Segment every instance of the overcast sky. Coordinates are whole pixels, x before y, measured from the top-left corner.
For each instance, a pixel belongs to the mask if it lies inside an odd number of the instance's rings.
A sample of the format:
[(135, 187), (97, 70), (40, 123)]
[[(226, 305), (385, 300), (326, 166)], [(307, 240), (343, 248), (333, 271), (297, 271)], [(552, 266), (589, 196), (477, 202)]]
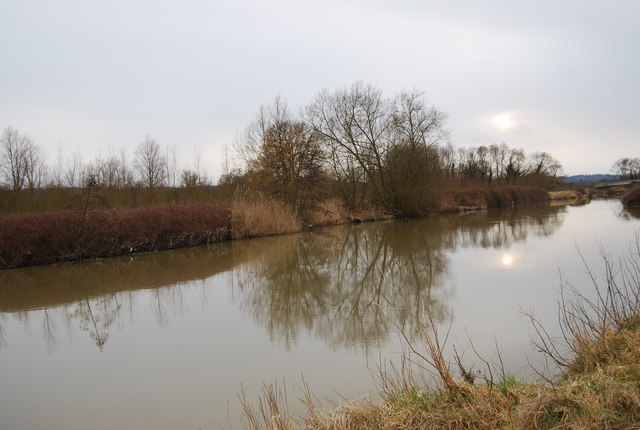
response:
[(131, 153), (147, 133), (162, 145), (178, 146), (184, 164), (191, 163), (195, 147), (202, 151), (214, 180), (220, 174), (224, 148), (254, 117), (259, 106), (281, 94), (294, 109), (306, 105), (322, 88), (333, 89), (360, 81), (377, 85), (389, 96), (403, 89), (423, 89), (430, 102), (449, 114), (448, 126), (454, 146), (477, 146), (503, 142), (530, 152), (548, 151), (562, 163), (565, 174), (606, 173), (617, 158), (640, 154), (640, 1), (595, 0), (477, 1), (470, 0), (438, 1), (314, 1), (184, 0), (180, 1), (4, 0), (0, 2), (0, 129), (11, 126), (27, 134), (53, 158), (61, 148), (66, 157), (80, 150), (85, 161), (124, 147)]

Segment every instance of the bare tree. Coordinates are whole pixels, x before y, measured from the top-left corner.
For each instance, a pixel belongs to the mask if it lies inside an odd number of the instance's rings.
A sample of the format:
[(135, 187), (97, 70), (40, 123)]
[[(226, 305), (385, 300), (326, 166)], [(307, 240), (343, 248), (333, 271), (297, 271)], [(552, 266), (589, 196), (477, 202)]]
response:
[(196, 183), (197, 186), (203, 186), (209, 184), (209, 178), (206, 172), (207, 168), (205, 161), (203, 159), (201, 151), (197, 148), (194, 148), (194, 158), (193, 162), (194, 168), (194, 172), (197, 178)]
[(134, 167), (139, 175), (144, 186), (152, 189), (164, 185), (167, 178), (167, 160), (163, 155), (159, 144), (148, 135), (139, 145), (135, 153), (134, 163)]
[(391, 104), (383, 98), (381, 90), (371, 85), (366, 85), (359, 82), (348, 88), (340, 89), (332, 93), (325, 90), (319, 93), (315, 101), (306, 108), (306, 119), (314, 128), (328, 148), (331, 169), (336, 179), (343, 185), (342, 190), (343, 196), (350, 205), (355, 206), (363, 199), (361, 185), (364, 179), (370, 185), (375, 196), (382, 204), (386, 203), (385, 189), (384, 161), (390, 146), (388, 131), (392, 125)]
[(262, 192), (287, 203), (300, 213), (312, 208), (317, 199), (323, 176), (322, 166), (324, 155), (318, 135), (309, 125), (291, 115), (285, 102), (277, 97), (271, 105), (261, 106), (255, 120), (245, 131), (244, 139), (240, 140), (237, 150), (247, 167), (247, 173), (251, 183)]
[(505, 172), (505, 176), (508, 183), (515, 183), (526, 171), (524, 164), (525, 162), (525, 155), (524, 150), (517, 148), (511, 148), (507, 155), (507, 158)]
[(623, 179), (636, 179), (640, 178), (640, 158), (632, 158), (624, 157), (626, 158), (621, 158), (616, 161), (611, 168), (611, 172), (619, 176)]
[(183, 187), (190, 188), (207, 185), (209, 182), (209, 178), (206, 172), (206, 165), (203, 160), (201, 152), (198, 148), (194, 148), (193, 168), (182, 169), (180, 176), (181, 184)]
[(83, 182), (86, 183), (87, 176), (92, 176), (100, 188), (121, 188), (129, 186), (133, 183), (132, 174), (129, 167), (127, 165), (124, 150), (119, 154), (110, 149), (109, 155), (104, 158), (99, 158), (92, 164), (85, 168), (84, 178)]
[(393, 100), (392, 111), (392, 126), (390, 130), (390, 146), (384, 159), (385, 199), (393, 210), (408, 214), (424, 213), (432, 206), (440, 189), (439, 183), (445, 177), (438, 146), (447, 141), (448, 133), (444, 126), (447, 118), (446, 114), (434, 107), (428, 105), (422, 92), (415, 90), (401, 93)]
[[(305, 110), (306, 117), (327, 148), (330, 168), (347, 203), (355, 208), (365, 197), (364, 193), (389, 209), (399, 209), (401, 193), (403, 201), (412, 193), (406, 189), (420, 183), (422, 187), (429, 174), (441, 175), (437, 146), (447, 140), (447, 132), (444, 127), (446, 115), (434, 107), (427, 105), (422, 92), (415, 90), (401, 93), (392, 99), (383, 98), (382, 91), (371, 85), (357, 83), (348, 88), (340, 89), (332, 93), (325, 91), (319, 93), (315, 101)], [(410, 166), (398, 164), (412, 161)]]
[(62, 144), (60, 144), (56, 153), (56, 158), (52, 168), (51, 167), (49, 182), (50, 186), (59, 187), (63, 187), (63, 170), (64, 162), (63, 155)]
[(3, 182), (12, 190), (19, 190), (24, 187), (26, 180), (26, 167), (27, 163), (26, 158), (27, 147), (31, 142), (28, 137), (20, 134), (17, 130), (12, 127), (7, 127), (4, 131), (0, 139), (1, 162), (0, 166), (2, 175)]
[(32, 191), (45, 185), (47, 171), (44, 157), (39, 147), (35, 145), (30, 137), (20, 133), (15, 129), (11, 127), (7, 127), (0, 137), (0, 173), (3, 181), (11, 190), (19, 190), (25, 188), (32, 190)]
[(46, 184), (47, 174), (47, 166), (45, 162), (45, 158), (39, 147), (34, 144), (28, 137), (24, 150), (25, 166), (25, 184), (28, 189), (32, 191), (36, 189), (41, 188)]
[(119, 159), (117, 176), (117, 180), (118, 186), (123, 188), (132, 186), (134, 182), (134, 175), (132, 170), (128, 162), (126, 151), (123, 147), (120, 152)]
[(562, 167), (559, 161), (555, 159), (547, 152), (535, 152), (530, 156), (529, 163), (528, 173), (532, 175), (555, 177), (560, 171)]
[(165, 147), (165, 155), (167, 163), (167, 179), (168, 185), (172, 187), (176, 187), (178, 182), (178, 148), (174, 145), (170, 147), (168, 146)]
[(505, 176), (506, 162), (507, 156), (509, 149), (507, 145), (504, 142), (499, 145), (498, 144), (494, 144), (489, 147), (489, 154), (491, 162), (491, 169), (493, 173), (493, 177), (497, 178), (501, 178)]
[(72, 188), (82, 186), (82, 181), (83, 163), (81, 154), (79, 152), (75, 152), (69, 160), (67, 160), (66, 167), (64, 174), (65, 182), (67, 186)]

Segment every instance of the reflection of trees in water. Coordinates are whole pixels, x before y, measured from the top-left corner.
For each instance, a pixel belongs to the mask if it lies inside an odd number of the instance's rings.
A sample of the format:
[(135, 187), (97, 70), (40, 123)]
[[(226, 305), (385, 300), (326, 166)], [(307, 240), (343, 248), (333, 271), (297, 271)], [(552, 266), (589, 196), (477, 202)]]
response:
[(263, 239), (234, 244), (234, 253), (249, 255), (243, 259), (251, 262), (236, 267), (232, 276), (236, 300), (259, 324), (264, 326), (272, 339), (283, 342), (290, 349), (303, 329), (325, 340), (332, 347), (360, 347), (367, 349), (369, 345), (385, 343), (399, 324), (411, 339), (419, 335), (416, 318), (426, 321), (429, 314), (435, 322), (448, 318), (447, 300), (451, 292), (446, 286), (447, 253), (459, 247), (479, 246), (486, 247), (505, 247), (526, 239), (528, 235), (545, 236), (550, 234), (561, 224), (563, 208), (546, 206), (535, 211), (514, 209), (389, 223), (378, 223), (327, 229), (313, 234)]
[(75, 326), (88, 333), (93, 342), (101, 349), (105, 347), (114, 325), (133, 318), (139, 306), (149, 306), (160, 326), (165, 326), (171, 318), (184, 313), (183, 282), (202, 280), (202, 302), (204, 307), (207, 300), (204, 280), (216, 273), (232, 270), (233, 288), (236, 302), (266, 328), (272, 339), (293, 347), (303, 329), (324, 340), (333, 348), (365, 348), (386, 342), (398, 323), (411, 337), (416, 336), (417, 329), (412, 315), (425, 319), (428, 311), (438, 322), (448, 317), (447, 301), (451, 292), (446, 282), (447, 254), (457, 248), (470, 246), (505, 247), (530, 235), (550, 235), (562, 221), (563, 207), (526, 208), (403, 221), (394, 223), (377, 223), (329, 228), (312, 233), (236, 242), (213, 247), (158, 253), (124, 259), (111, 259), (66, 267), (47, 267), (23, 269), (0, 273), (0, 346), (6, 345), (3, 321), (12, 315), (27, 326), (41, 332), (49, 351), (57, 348), (59, 332), (67, 326), (70, 334)]
[[(109, 338), (114, 324), (129, 319), (133, 321), (136, 307), (142, 306), (138, 299), (141, 292), (124, 291), (95, 297), (87, 297), (75, 302), (38, 309), (17, 312), (13, 315), (24, 325), (27, 332), (33, 332), (32, 326), (38, 327), (45, 342), (49, 352), (55, 350), (59, 344), (58, 340), (59, 330), (66, 326), (70, 334), (74, 326), (83, 332), (87, 332), (95, 345), (102, 351)], [(160, 288), (143, 293), (148, 299), (149, 305), (159, 325), (164, 326), (170, 318), (184, 313), (184, 307), (181, 289), (180, 285)], [(2, 325), (0, 325), (0, 346), (6, 345), (2, 336)], [(10, 314), (1, 314), (4, 320)]]
[(615, 206), (613, 210), (617, 217), (624, 220), (629, 220), (640, 219), (640, 207), (626, 207), (619, 201), (616, 202), (619, 203)]
[(562, 216), (566, 211), (565, 206), (555, 206), (551, 207), (545, 206), (524, 206), (507, 209), (467, 214), (460, 217), (456, 220), (454, 216), (450, 218), (455, 222), (454, 228), (458, 230), (454, 240), (457, 246), (467, 247), (478, 246), (485, 248), (503, 248), (511, 246), (515, 242), (525, 241), (530, 233), (536, 236), (550, 236), (562, 222)]
[(57, 349), (59, 332), (66, 326), (70, 334), (74, 326), (87, 333), (101, 350), (107, 343), (114, 323), (125, 321), (128, 316), (132, 321), (136, 310), (143, 306), (138, 299), (143, 295), (159, 326), (166, 326), (170, 318), (184, 312), (182, 283), (194, 280), (205, 279), (213, 274), (231, 268), (232, 262), (228, 252), (222, 252), (221, 248), (228, 249), (220, 245), (140, 255), (131, 257), (90, 261), (68, 266), (41, 266), (0, 272), (0, 347), (6, 345), (2, 324), (12, 316), (33, 331), (41, 333), (49, 351)]
[(81, 331), (89, 331), (90, 336), (101, 351), (103, 350), (105, 344), (109, 337), (108, 330), (115, 319), (119, 317), (121, 306), (118, 299), (118, 295), (114, 294), (115, 295), (103, 296), (93, 300), (86, 299), (77, 303), (74, 312), (66, 314), (69, 319), (76, 318), (79, 322)]

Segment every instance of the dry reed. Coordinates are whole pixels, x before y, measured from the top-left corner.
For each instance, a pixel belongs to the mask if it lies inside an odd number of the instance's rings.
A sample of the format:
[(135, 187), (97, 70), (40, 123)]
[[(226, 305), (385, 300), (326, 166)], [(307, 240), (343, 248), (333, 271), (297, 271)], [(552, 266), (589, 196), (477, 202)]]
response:
[(283, 202), (265, 198), (257, 194), (242, 194), (236, 196), (231, 205), (231, 233), (233, 239), (237, 239), (275, 235), (297, 232), (302, 230), (302, 223), (294, 210)]
[(310, 211), (306, 218), (309, 224), (314, 227), (320, 226), (335, 225), (342, 224), (348, 222), (348, 212), (342, 202), (336, 198), (332, 198), (318, 203), (314, 209)]

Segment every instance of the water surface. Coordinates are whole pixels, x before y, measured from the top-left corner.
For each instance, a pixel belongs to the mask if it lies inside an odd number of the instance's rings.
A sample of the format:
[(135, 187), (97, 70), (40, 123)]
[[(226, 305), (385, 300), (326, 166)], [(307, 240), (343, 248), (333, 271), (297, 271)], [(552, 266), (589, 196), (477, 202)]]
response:
[(396, 360), (403, 347), (399, 330), (419, 345), (418, 318), (451, 327), (450, 339), (468, 366), (480, 364), (467, 347), (470, 338), (478, 351), (491, 360), (496, 358), (496, 341), (505, 366), (515, 373), (525, 373), (529, 362), (541, 359), (530, 344), (531, 330), (521, 311), (531, 311), (554, 332), (559, 270), (577, 286), (585, 285), (584, 268), (576, 254), (579, 248), (588, 264), (598, 267), (600, 247), (615, 256), (625, 251), (640, 223), (615, 201), (595, 201), (585, 206), (540, 206), (393, 222), (334, 227), (297, 235), (224, 243), (211, 246), (66, 265), (0, 271), (0, 428), (17, 429), (204, 429), (237, 426), (240, 413), (237, 395), (242, 385), (251, 399), (256, 397), (264, 381), (290, 384), (292, 401), (303, 378), (316, 394), (336, 399), (361, 397), (375, 388), (370, 371), (386, 360)]

